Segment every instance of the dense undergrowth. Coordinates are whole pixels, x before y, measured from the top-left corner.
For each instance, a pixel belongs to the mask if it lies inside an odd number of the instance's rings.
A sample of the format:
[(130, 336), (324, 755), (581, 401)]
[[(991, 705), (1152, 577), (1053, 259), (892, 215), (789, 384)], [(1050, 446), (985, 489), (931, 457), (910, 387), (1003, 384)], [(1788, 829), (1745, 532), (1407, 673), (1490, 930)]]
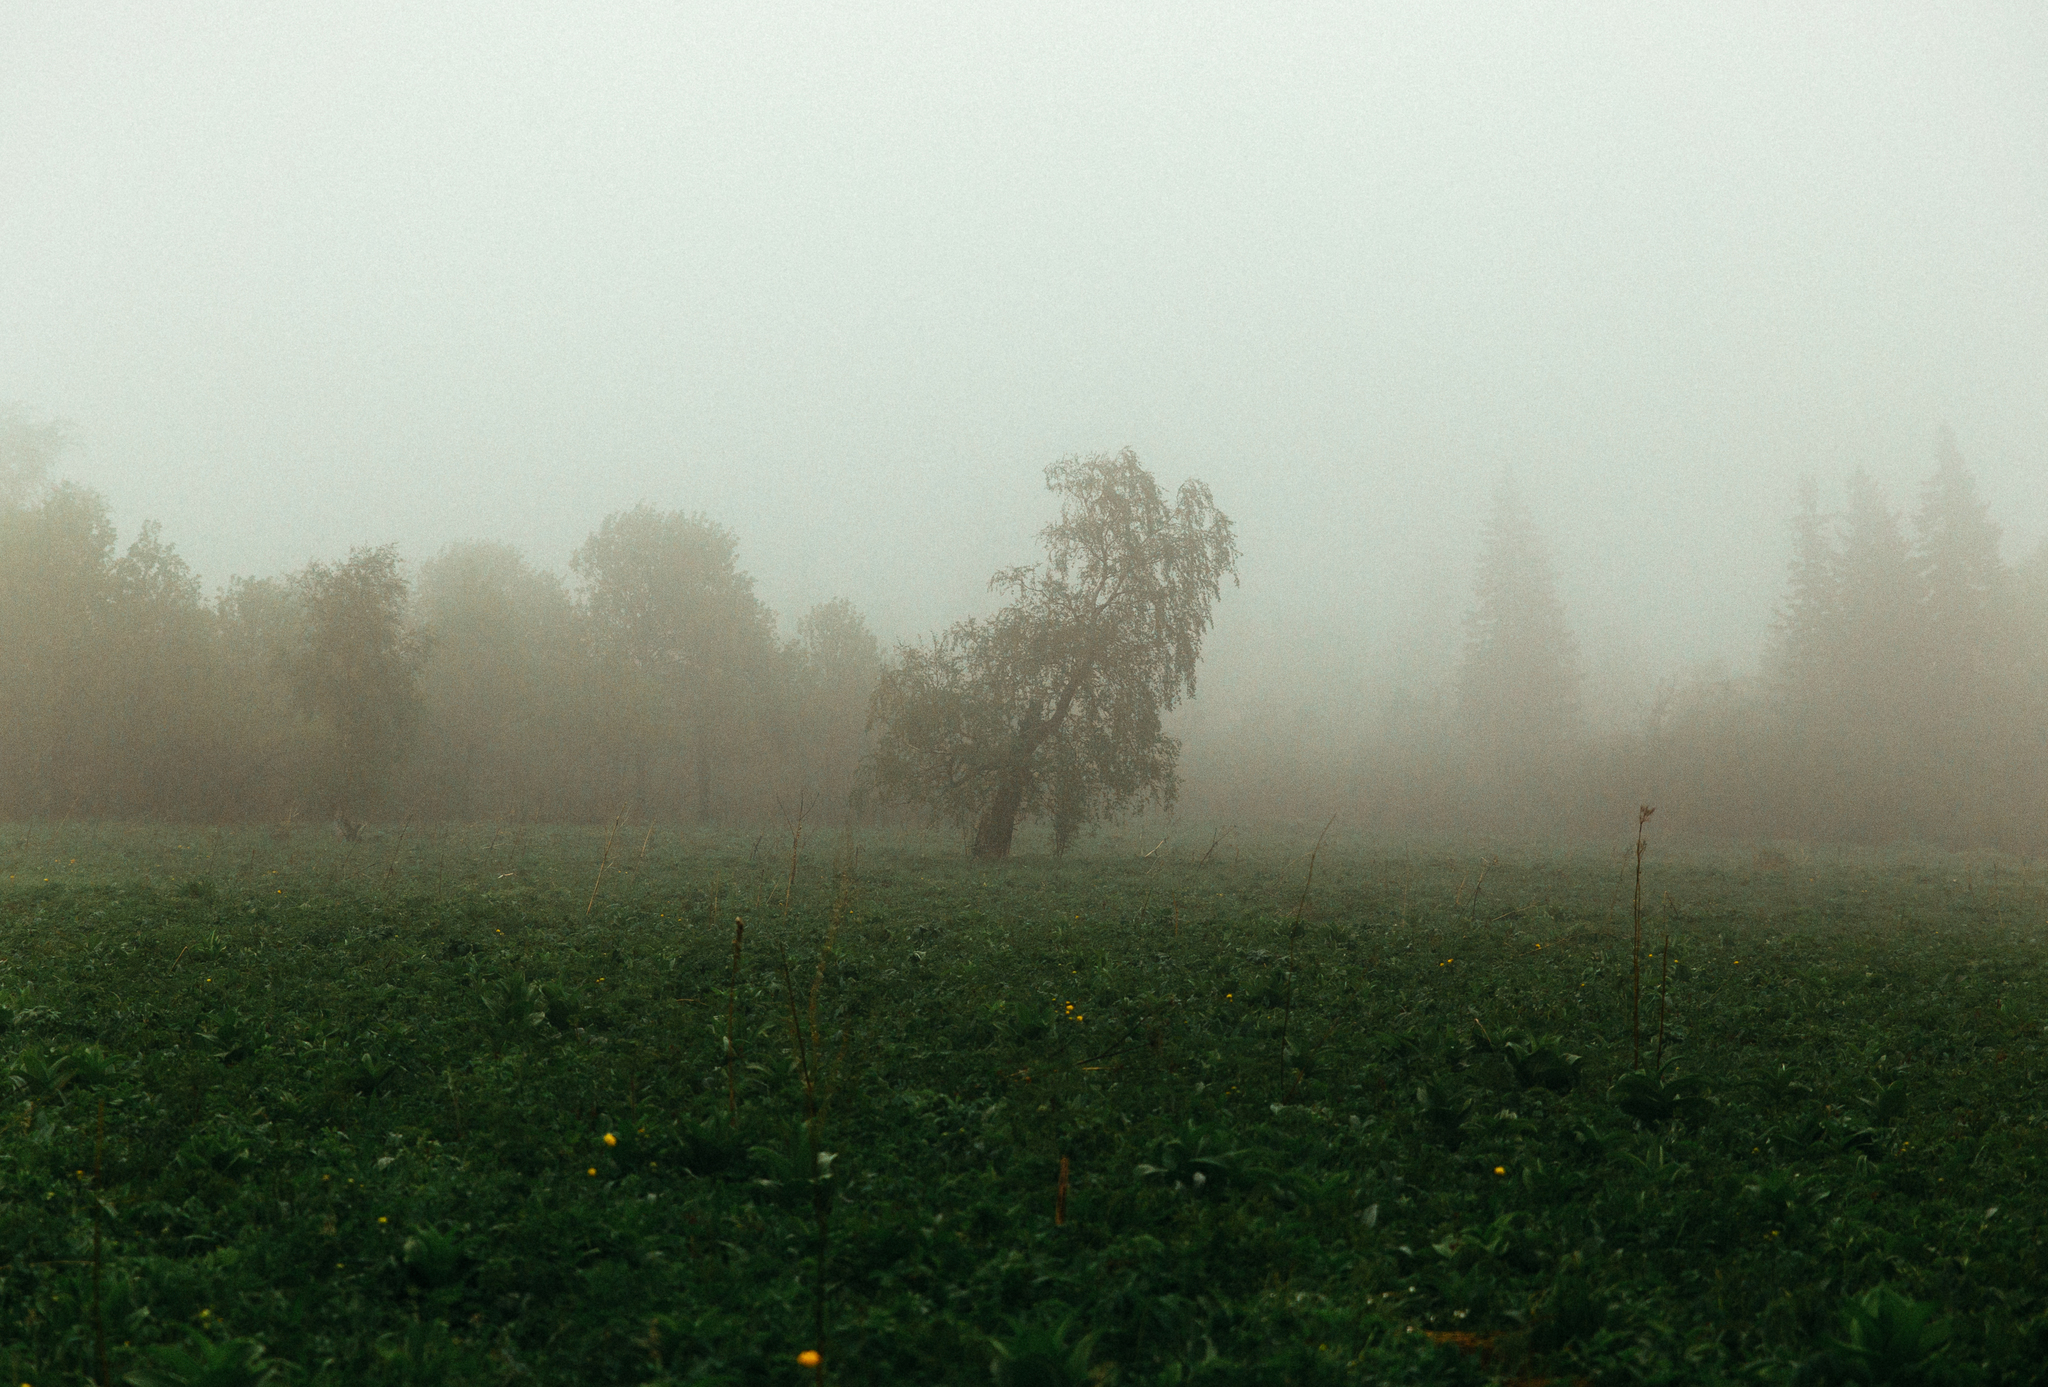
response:
[(2042, 891), (2031, 867), (1935, 854), (1651, 856), (1638, 1067), (1626, 858), (1607, 848), (1477, 851), (1325, 846), (1309, 883), (1308, 841), (1261, 850), (1205, 842), (985, 867), (894, 837), (791, 851), (773, 841), (459, 829), (341, 846), (288, 835), (74, 826), (11, 831), (0, 863), (0, 1359), (12, 1383), (183, 1382), (800, 1383), (815, 1348), (830, 1382), (1231, 1383), (1566, 1381), (2048, 1382)]

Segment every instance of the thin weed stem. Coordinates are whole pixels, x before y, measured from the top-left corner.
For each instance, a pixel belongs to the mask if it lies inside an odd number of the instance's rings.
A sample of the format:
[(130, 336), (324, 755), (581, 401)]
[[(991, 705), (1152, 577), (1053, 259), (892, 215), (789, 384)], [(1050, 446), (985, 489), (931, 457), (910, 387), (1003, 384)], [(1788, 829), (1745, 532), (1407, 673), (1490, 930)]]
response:
[(1663, 952), (1660, 962), (1660, 980), (1659, 1011), (1656, 1055), (1658, 1068), (1661, 1073), (1663, 1063), (1668, 995), (1668, 983), (1671, 941), (1668, 931), (1664, 936)]
[(1469, 908), (1468, 924), (1476, 924), (1476, 914), (1485, 878), (1492, 865), (1498, 862), (1498, 857), (1493, 857), (1482, 863), (1474, 889)]
[(402, 822), (399, 835), (394, 847), (392, 855), (387, 864), (386, 871), (380, 881), (380, 885), (387, 888), (403, 849), (408, 833), (414, 822), (414, 816), (409, 816)]
[[(823, 1151), (823, 1114), (830, 1095), (830, 1075), (821, 1074), (819, 1065), (824, 1053), (818, 1026), (818, 1013), (826, 971), (850, 897), (852, 872), (851, 861), (843, 872), (809, 992), (805, 1013), (800, 1018), (787, 951), (782, 949), (779, 970), (784, 985), (792, 1045), (803, 1096), (806, 1142), (816, 1237), (814, 1305), (814, 1346), (821, 1355), (826, 1345), (827, 1289), (830, 1218), (834, 1195), (830, 1168), (834, 1155)], [(840, 1061), (844, 1062), (845, 1048), (843, 1034)]]
[(786, 920), (792, 904), (794, 885), (797, 873), (800, 842), (806, 808), (805, 795), (799, 790), (797, 797), (788, 877), (785, 888), (784, 915)]
[(1292, 1071), (1290, 1043), (1292, 1005), (1294, 998), (1294, 949), (1304, 929), (1304, 915), (1312, 884), (1317, 858), (1336, 816), (1334, 813), (1327, 822), (1310, 854), (1303, 887), (1293, 914), (1288, 936), (1288, 948), (1285, 961), (1286, 983), (1280, 1053), (1283, 1080), (1300, 1078)]
[(738, 1053), (734, 1041), (738, 985), (741, 966), (744, 918), (735, 917), (730, 993), (725, 1038), (725, 1054), (729, 1091), (729, 1123), (736, 1128), (738, 1109), (737, 1070)]
[(594, 903), (606, 869), (614, 839), (625, 814), (625, 810), (623, 806), (614, 819), (607, 834), (600, 861), (586, 908), (586, 918), (594, 911)]
[(1635, 876), (1633, 902), (1632, 987), (1632, 1036), (1633, 1050), (1632, 1069), (1640, 1069), (1641, 1036), (1640, 1031), (1641, 958), (1642, 938), (1642, 863), (1646, 848), (1645, 825), (1655, 811), (1650, 805), (1640, 805), (1635, 848)]
[(93, 1201), (93, 1311), (97, 1370), (102, 1387), (108, 1387), (111, 1381), (103, 1309), (103, 1290), (102, 1225), (104, 1198), (103, 1159), (105, 1116), (105, 1099), (100, 1098), (98, 1105), (94, 1158)]

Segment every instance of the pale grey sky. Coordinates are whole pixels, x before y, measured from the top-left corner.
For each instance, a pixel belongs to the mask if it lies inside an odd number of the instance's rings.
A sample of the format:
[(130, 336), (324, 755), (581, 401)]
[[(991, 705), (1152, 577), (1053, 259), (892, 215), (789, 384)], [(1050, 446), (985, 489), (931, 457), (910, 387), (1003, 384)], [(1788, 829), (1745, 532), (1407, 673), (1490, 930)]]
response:
[(2048, 15), (2036, 5), (960, 6), (67, 5), (0, 4), (0, 396), (77, 426), (66, 473), (107, 493), (124, 530), (156, 517), (211, 585), (394, 539), (416, 560), (453, 538), (507, 538), (556, 569), (603, 515), (643, 499), (720, 518), (786, 623), (818, 599), (851, 597), (887, 636), (910, 636), (983, 608), (987, 572), (1027, 558), (1049, 509), (1039, 470), (1060, 453), (1133, 446), (1165, 481), (1200, 475), (1241, 528), (1244, 584), (1219, 613), (1208, 686), (1242, 698), (1438, 661), (1455, 643), (1486, 494), (1507, 465), (1551, 534), (1572, 618), (1596, 666), (1647, 679), (1698, 658), (1752, 663), (1778, 589), (1793, 477), (1868, 467), (1908, 506), (1948, 420), (2017, 550), (2048, 534)]

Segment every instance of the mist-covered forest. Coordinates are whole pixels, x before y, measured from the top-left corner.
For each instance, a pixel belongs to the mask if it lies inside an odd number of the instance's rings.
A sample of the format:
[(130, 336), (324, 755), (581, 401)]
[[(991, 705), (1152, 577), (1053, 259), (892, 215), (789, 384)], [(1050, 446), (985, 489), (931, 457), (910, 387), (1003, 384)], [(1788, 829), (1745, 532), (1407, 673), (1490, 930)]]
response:
[(568, 578), (536, 567), (511, 546), (486, 542), (452, 545), (408, 575), (392, 547), (368, 547), (273, 578), (234, 578), (210, 596), (155, 525), (120, 547), (100, 494), (41, 476), (52, 435), (17, 425), (9, 448), (9, 503), (0, 521), (0, 641), (10, 653), (0, 700), (0, 815), (359, 821), (385, 817), (575, 821), (613, 818), (730, 819), (765, 813), (778, 795), (845, 799), (880, 658), (876, 640), (848, 603), (824, 602), (799, 618), (787, 640), (734, 562), (735, 536), (708, 518), (641, 508), (607, 517), (573, 557)]
[[(1831, 488), (1805, 477), (1788, 500), (1781, 593), (1754, 672), (1711, 667), (1667, 675), (1643, 717), (1618, 726), (1590, 722), (1578, 703), (1585, 672), (1541, 535), (1512, 484), (1503, 482), (1484, 525), (1459, 668), (1440, 688), (1384, 700), (1368, 727), (1246, 717), (1190, 752), (1190, 774), (1226, 787), (1218, 802), (1245, 816), (1341, 812), (1347, 820), (1387, 832), (1618, 832), (1639, 800), (1657, 805), (1666, 830), (1721, 839), (1831, 841), (2038, 850), (2048, 834), (2048, 544), (2015, 562), (2001, 555), (2001, 523), (1978, 496), (1969, 466), (1944, 428), (1917, 496), (1891, 497), (1861, 469)], [(1670, 623), (1685, 624), (1692, 593), (1674, 589), (1665, 600)]]
[[(450, 820), (750, 822), (808, 805), (834, 819), (874, 810), (861, 791), (867, 715), (887, 653), (857, 608), (832, 598), (787, 621), (768, 609), (737, 562), (738, 536), (714, 518), (641, 506), (604, 517), (559, 573), (503, 542), (454, 543), (410, 571), (392, 545), (368, 546), (276, 576), (233, 578), (210, 593), (156, 524), (120, 545), (103, 495), (56, 476), (63, 431), (17, 410), (7, 423), (0, 470), (0, 817), (140, 817), (208, 821)], [(1609, 831), (1638, 801), (1658, 803), (1670, 831), (1714, 837), (2039, 848), (2048, 826), (2048, 546), (2012, 564), (1955, 441), (1944, 430), (1919, 496), (1892, 498), (1860, 471), (1832, 490), (1804, 480), (1785, 520), (1783, 593), (1758, 674), (1695, 673), (1667, 680), (1647, 718), (1602, 726), (1581, 710), (1582, 662), (1544, 536), (1512, 479), (1503, 476), (1477, 535), (1461, 660), (1441, 687), (1384, 701), (1365, 718), (1286, 724), (1258, 715), (1205, 719), (1181, 761), (1181, 809), (1223, 822), (1337, 816), (1365, 832), (1546, 834)], [(1684, 592), (1671, 593), (1672, 620), (1684, 621)]]

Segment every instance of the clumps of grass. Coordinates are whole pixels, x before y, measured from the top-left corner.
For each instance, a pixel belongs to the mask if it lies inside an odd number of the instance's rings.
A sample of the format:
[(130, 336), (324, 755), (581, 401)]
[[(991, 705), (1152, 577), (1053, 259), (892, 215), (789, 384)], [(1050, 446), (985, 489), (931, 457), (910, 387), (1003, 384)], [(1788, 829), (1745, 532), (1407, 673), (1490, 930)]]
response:
[(1882, 1283), (1861, 1294), (1845, 1300), (1838, 1313), (1838, 1331), (1824, 1341), (1821, 1351), (1801, 1364), (1795, 1376), (1797, 1382), (1818, 1384), (1933, 1384), (1964, 1379), (1947, 1357), (1953, 1330), (1934, 1304), (1919, 1302)]
[(1077, 1316), (1068, 1312), (1039, 1319), (1012, 1319), (1009, 1335), (989, 1340), (993, 1355), (989, 1370), (1000, 1387), (1090, 1387), (1108, 1380), (1108, 1368), (1097, 1369), (1093, 1361), (1097, 1334), (1076, 1334)]
[(1630, 1117), (1647, 1124), (1665, 1123), (1675, 1119), (1695, 1120), (1705, 1112), (1711, 1101), (1704, 1082), (1696, 1076), (1679, 1073), (1674, 1065), (1661, 1064), (1655, 1072), (1638, 1069), (1620, 1076), (1609, 1092), (1617, 1109)]
[(185, 1343), (155, 1347), (148, 1351), (146, 1365), (127, 1374), (122, 1381), (134, 1387), (268, 1387), (280, 1381), (285, 1366), (268, 1356), (262, 1342), (246, 1338), (215, 1340), (196, 1327), (186, 1329)]
[(1566, 1042), (1556, 1034), (1539, 1035), (1525, 1030), (1505, 1030), (1497, 1037), (1489, 1034), (1479, 1018), (1473, 1017), (1471, 1046), (1478, 1053), (1499, 1055), (1506, 1061), (1519, 1088), (1543, 1088), (1559, 1094), (1568, 1093), (1578, 1085), (1582, 1074), (1583, 1062), (1581, 1056), (1565, 1049)]

